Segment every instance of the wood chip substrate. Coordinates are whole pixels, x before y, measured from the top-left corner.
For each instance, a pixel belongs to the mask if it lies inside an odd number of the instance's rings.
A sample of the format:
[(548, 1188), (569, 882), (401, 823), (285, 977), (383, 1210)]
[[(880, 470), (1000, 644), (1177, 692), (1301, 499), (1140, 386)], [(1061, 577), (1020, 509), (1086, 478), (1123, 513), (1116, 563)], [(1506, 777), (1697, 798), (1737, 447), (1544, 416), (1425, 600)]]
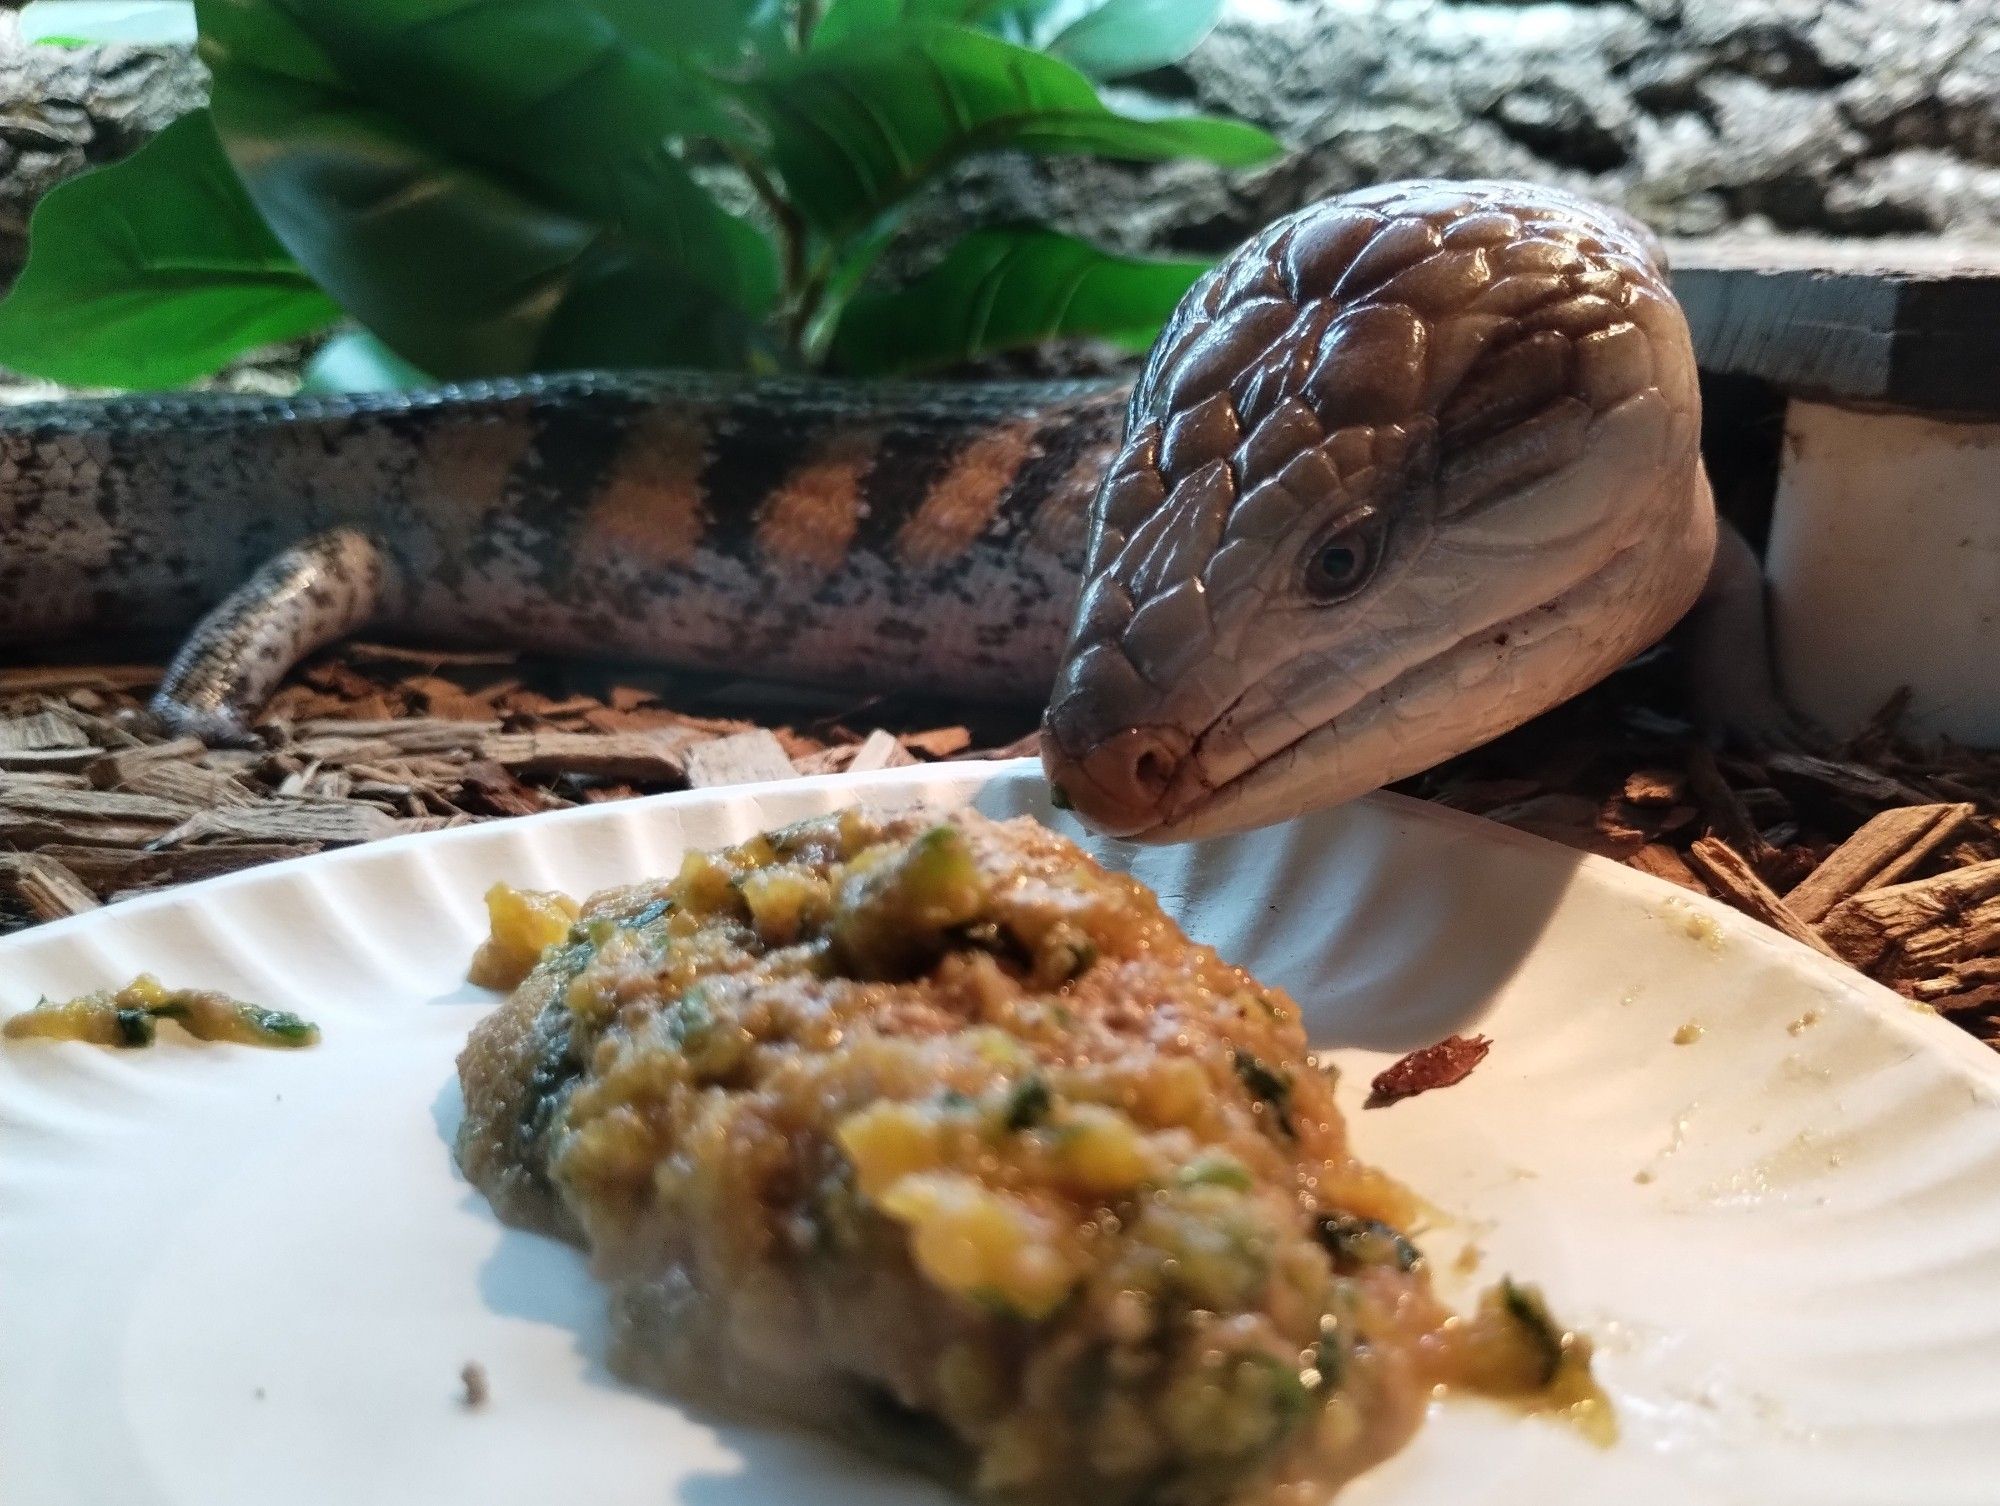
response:
[[(662, 791), (1033, 751), (1034, 709), (992, 711), (483, 655), (352, 645), (307, 664), (266, 708), (255, 747), (218, 749), (160, 734), (142, 710), (158, 666), (86, 664), (0, 668), (0, 930), (13, 930), (135, 895), (272, 861), (389, 836)], [(1752, 754), (1713, 750), (1680, 718), (1673, 674), (1658, 661), (1635, 668), (1491, 745), (1407, 782), (1400, 789), (1614, 859), (1722, 901), (1863, 972), (2000, 1048), (2000, 753), (1914, 744), (1898, 735), (1898, 705), (1845, 745)]]

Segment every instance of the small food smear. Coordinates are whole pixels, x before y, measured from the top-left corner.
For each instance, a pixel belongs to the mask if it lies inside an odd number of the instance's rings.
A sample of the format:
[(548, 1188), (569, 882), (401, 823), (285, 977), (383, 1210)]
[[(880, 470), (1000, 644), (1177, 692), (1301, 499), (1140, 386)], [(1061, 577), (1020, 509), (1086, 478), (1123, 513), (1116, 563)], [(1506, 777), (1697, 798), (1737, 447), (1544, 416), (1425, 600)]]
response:
[(565, 940), (580, 911), (575, 900), (556, 892), (517, 889), (498, 882), (486, 892), (485, 901), (489, 918), (490, 934), (477, 950), (468, 970), (468, 980), (475, 985), (504, 991), (517, 987), (538, 962), (545, 950)]
[(196, 1039), (282, 1049), (312, 1046), (320, 1040), (319, 1028), (296, 1015), (240, 1001), (216, 991), (168, 989), (152, 976), (143, 974), (120, 990), (95, 992), (69, 1001), (43, 1001), (33, 1009), (10, 1018), (0, 1032), (8, 1039), (61, 1039), (122, 1048), (135, 1048), (153, 1045), (160, 1020), (171, 1020)]
[(1698, 1042), (1704, 1036), (1704, 1027), (1698, 1023), (1690, 1021), (1681, 1025), (1672, 1036), (1672, 1040), (1675, 1045), (1686, 1046)]
[(1786, 1026), (1788, 1032), (1796, 1037), (1819, 1022), (1821, 1016), (1819, 1009), (1809, 1009)]
[(479, 1410), (489, 1402), (490, 1394), (487, 1373), (479, 1361), (468, 1361), (461, 1369), (460, 1376), (462, 1387), (462, 1404), (469, 1410)]
[(1486, 1395), (1515, 1401), (1532, 1411), (1569, 1420), (1589, 1441), (1606, 1448), (1617, 1441), (1616, 1418), (1609, 1399), (1595, 1379), (1591, 1368), (1592, 1348), (1590, 1340), (1555, 1323), (1539, 1290), (1505, 1278), (1482, 1295), (1477, 1311), (1458, 1328), (1454, 1359), (1459, 1371), (1457, 1382)]
[(1489, 1052), (1492, 1042), (1483, 1035), (1464, 1036), (1455, 1034), (1431, 1045), (1411, 1052), (1381, 1072), (1371, 1082), (1371, 1094), (1364, 1107), (1379, 1108), (1434, 1089), (1452, 1086), (1464, 1080)]

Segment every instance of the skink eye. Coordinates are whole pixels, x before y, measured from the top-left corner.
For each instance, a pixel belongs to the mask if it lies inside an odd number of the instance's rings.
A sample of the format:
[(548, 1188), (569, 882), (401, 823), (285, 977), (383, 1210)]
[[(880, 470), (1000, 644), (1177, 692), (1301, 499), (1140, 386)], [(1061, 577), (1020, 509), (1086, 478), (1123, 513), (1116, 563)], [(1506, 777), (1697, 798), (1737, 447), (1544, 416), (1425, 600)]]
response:
[(1318, 604), (1333, 604), (1350, 598), (1367, 584), (1380, 561), (1382, 538), (1382, 520), (1372, 508), (1345, 520), (1334, 532), (1321, 539), (1308, 559), (1303, 586), (1308, 597)]

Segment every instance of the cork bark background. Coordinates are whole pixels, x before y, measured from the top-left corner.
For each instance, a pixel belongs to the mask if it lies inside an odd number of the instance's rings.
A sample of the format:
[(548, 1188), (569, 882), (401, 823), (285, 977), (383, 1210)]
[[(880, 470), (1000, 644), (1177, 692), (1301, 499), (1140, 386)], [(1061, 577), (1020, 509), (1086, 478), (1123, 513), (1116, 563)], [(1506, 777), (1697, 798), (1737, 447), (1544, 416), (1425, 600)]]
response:
[[(1233, 175), (1203, 164), (1135, 166), (1078, 159), (997, 159), (964, 167), (921, 208), (910, 244), (916, 256), (966, 223), (1034, 216), (1123, 249), (1222, 252), (1278, 213), (1361, 184), (1412, 175), (1517, 176), (1561, 183), (1627, 207), (1669, 234), (1698, 237), (1736, 231), (1990, 239), (2000, 232), (2000, 0), (1235, 0), (1215, 34), (1185, 63), (1112, 88), (1123, 104), (1231, 113), (1269, 127), (1290, 149), (1266, 168)], [(25, 255), (29, 216), (40, 195), (72, 173), (119, 158), (205, 97), (206, 75), (188, 50), (23, 45), (14, 26), (19, 0), (0, 0), (0, 289), (11, 282)], [(264, 353), (221, 374), (219, 386), (284, 391), (296, 372), (298, 351)], [(53, 395), (55, 388), (0, 376), (0, 400)]]

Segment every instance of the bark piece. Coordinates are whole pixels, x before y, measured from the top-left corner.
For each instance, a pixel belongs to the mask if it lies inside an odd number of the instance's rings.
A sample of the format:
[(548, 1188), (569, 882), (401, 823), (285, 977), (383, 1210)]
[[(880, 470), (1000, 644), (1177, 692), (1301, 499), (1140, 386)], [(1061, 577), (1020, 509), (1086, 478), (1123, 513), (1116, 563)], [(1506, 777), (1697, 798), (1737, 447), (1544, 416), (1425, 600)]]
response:
[(1742, 855), (1719, 837), (1697, 838), (1688, 852), (1688, 863), (1718, 896), (1751, 917), (1830, 957), (1839, 954), (1815, 931), (1788, 908), (1784, 900), (1762, 880)]
[(1630, 866), (1695, 892), (1706, 894), (1710, 891), (1681, 856), (1672, 848), (1660, 843), (1648, 843), (1625, 860)]
[(695, 744), (688, 752), (686, 764), (688, 785), (697, 789), (792, 778), (797, 773), (783, 747), (769, 730), (758, 729)]
[(952, 726), (903, 735), (901, 741), (904, 747), (934, 759), (947, 759), (963, 752), (970, 747), (972, 740), (970, 730), (962, 726)]
[(125, 788), (140, 771), (163, 761), (190, 761), (202, 759), (208, 751), (198, 739), (187, 737), (160, 743), (106, 752), (91, 762), (85, 771), (90, 782), (101, 789)]
[(673, 731), (606, 733), (540, 731), (519, 733), (495, 733), (479, 743), (481, 758), (518, 776), (567, 774), (625, 782), (678, 785), (688, 777), (689, 751), (696, 741), (694, 734)]
[(99, 907), (97, 896), (72, 872), (60, 862), (43, 854), (23, 854), (0, 859), (0, 881), (28, 912), (42, 922), (84, 913)]
[(1817, 923), (1838, 904), (1854, 895), (1898, 883), (1930, 856), (1956, 839), (1964, 823), (1975, 813), (1972, 804), (1935, 804), (1888, 809), (1870, 819), (1785, 896), (1788, 907), (1807, 923)]
[(225, 845), (180, 847), (166, 852), (55, 844), (42, 849), (39, 855), (57, 861), (89, 887), (105, 894), (155, 888), (189, 882), (320, 851), (320, 844), (237, 843)]
[(1968, 959), (2000, 953), (2000, 860), (1858, 894), (1835, 907), (1820, 924), (1820, 933), (1840, 956), (1882, 982), (1904, 983), (1937, 975)]
[(1645, 807), (1671, 807), (1681, 804), (1687, 793), (1687, 776), (1679, 771), (1660, 768), (1641, 768), (1627, 775), (1622, 788), (1622, 798), (1633, 805)]
[(1706, 746), (1696, 746), (1690, 756), (1688, 766), (1688, 788), (1713, 832), (1743, 856), (1753, 869), (1759, 869), (1771, 858), (1771, 850), (1750, 814), (1744, 801), (1724, 776), (1712, 752)]
[(44, 709), (28, 715), (0, 718), (0, 753), (14, 754), (66, 750), (71, 751), (87, 749), (92, 746), (91, 739), (78, 724), (77, 719), (65, 710)]
[(882, 729), (875, 729), (854, 752), (847, 764), (847, 771), (853, 773), (871, 772), (896, 767), (913, 765), (919, 761), (910, 754), (896, 736)]
[(396, 817), (376, 806), (356, 801), (273, 801), (248, 807), (202, 811), (158, 840), (158, 845), (167, 846), (219, 837), (264, 842), (340, 845), (370, 841), (396, 834), (403, 828)]
[(1887, 807), (1933, 804), (1935, 797), (1929, 790), (1889, 774), (1861, 764), (1800, 753), (1773, 752), (1763, 760), (1771, 774), (1795, 785), (1807, 787), (1842, 805), (1871, 815)]

